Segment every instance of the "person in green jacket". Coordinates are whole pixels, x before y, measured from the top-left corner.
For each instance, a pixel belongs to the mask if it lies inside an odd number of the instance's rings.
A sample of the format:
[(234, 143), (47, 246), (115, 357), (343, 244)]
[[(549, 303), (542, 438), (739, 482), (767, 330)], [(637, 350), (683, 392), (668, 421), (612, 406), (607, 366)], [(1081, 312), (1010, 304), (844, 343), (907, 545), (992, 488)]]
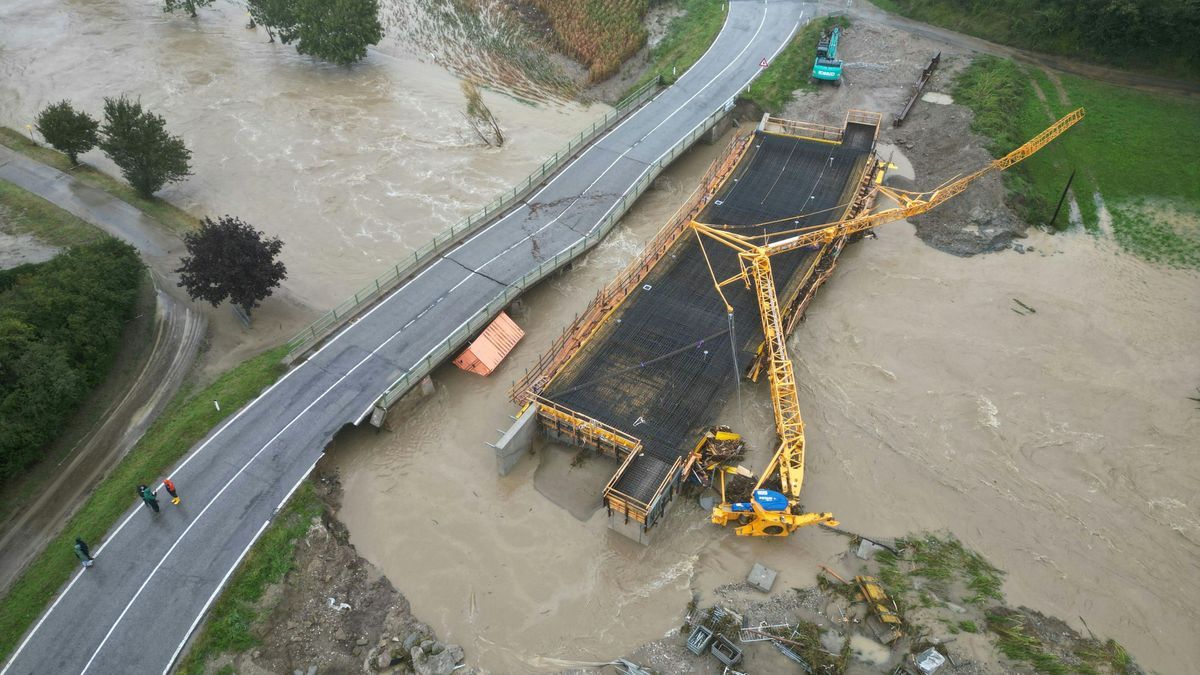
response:
[(77, 537), (75, 540), (74, 551), (77, 557), (81, 562), (82, 566), (85, 568), (91, 567), (94, 563), (87, 545), (82, 539)]
[(150, 488), (143, 484), (138, 486), (138, 492), (145, 503), (148, 506), (156, 513), (160, 511), (157, 499), (154, 493)]

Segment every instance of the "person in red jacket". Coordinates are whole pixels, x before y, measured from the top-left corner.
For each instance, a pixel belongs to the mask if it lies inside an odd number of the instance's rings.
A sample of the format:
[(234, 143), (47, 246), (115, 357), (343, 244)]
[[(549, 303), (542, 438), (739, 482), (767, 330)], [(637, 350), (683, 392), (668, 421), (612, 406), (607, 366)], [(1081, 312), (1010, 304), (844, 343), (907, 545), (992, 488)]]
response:
[(174, 505), (178, 505), (182, 502), (177, 493), (174, 483), (168, 478), (163, 478), (163, 485), (171, 497), (171, 503)]

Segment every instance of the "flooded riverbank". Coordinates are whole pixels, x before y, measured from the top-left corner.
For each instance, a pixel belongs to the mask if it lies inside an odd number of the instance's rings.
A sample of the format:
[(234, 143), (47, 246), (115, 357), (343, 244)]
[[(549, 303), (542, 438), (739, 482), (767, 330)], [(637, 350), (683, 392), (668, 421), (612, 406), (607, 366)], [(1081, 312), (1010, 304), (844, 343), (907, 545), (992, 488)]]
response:
[[(1189, 637), (1200, 622), (1190, 590), (1161, 581), (1193, 577), (1200, 545), (1200, 516), (1192, 498), (1200, 464), (1187, 450), (1200, 428), (1191, 395), (1200, 363), (1188, 340), (1200, 331), (1197, 275), (1148, 265), (1089, 235), (1033, 235), (1023, 243), (1031, 251), (962, 259), (928, 248), (901, 222), (852, 247), (792, 340), (811, 447), (804, 502), (810, 508), (833, 511), (848, 529), (886, 536), (921, 530), (950, 531), (1009, 573), (1004, 588), (1011, 602), (1063, 617), (1074, 626), (1082, 615), (1094, 632), (1119, 640), (1147, 667), (1171, 673), (1200, 657)], [(573, 467), (575, 451), (546, 445), (505, 478), (495, 477), (491, 442), (513, 411), (504, 396), (510, 382), (671, 212), (668, 195), (656, 190), (578, 269), (549, 281), (526, 298), (527, 339), (491, 380), (444, 368), (435, 375), (438, 391), (385, 433), (347, 431), (331, 446), (328, 465), (339, 470), (348, 492), (341, 513), (360, 552), (396, 581), (419, 615), (466, 648), (476, 664), (501, 672), (609, 659), (676, 629), (692, 592), (706, 596), (720, 584), (741, 580), (754, 560), (775, 567), (788, 587), (812, 584), (816, 567), (844, 550), (844, 539), (813, 529), (785, 541), (746, 540), (711, 526), (695, 503), (678, 501), (650, 548), (642, 548), (607, 530), (598, 495), (616, 465), (595, 457)], [(746, 386), (742, 426), (756, 447), (750, 461), (761, 464), (770, 450), (771, 414), (765, 386)], [(707, 163), (694, 156), (668, 173), (676, 205)]]
[[(193, 152), (193, 176), (159, 194), (197, 215), (234, 214), (285, 241), (283, 258), (290, 272), (285, 289), (319, 312), (331, 307), (438, 232), (478, 208), (528, 174), (608, 108), (573, 104), (533, 105), (490, 91), (484, 97), (503, 127), (507, 142), (501, 150), (480, 150), (462, 117), (463, 100), (457, 79), (441, 67), (422, 62), (387, 38), (361, 63), (351, 68), (334, 67), (297, 54), (292, 46), (268, 43), (263, 30), (247, 30), (244, 6), (222, 1), (202, 11), (199, 20), (162, 12), (156, 2), (110, 3), (83, 0), (51, 3), (17, 2), (0, 7), (0, 25), (21, 28), (0, 34), (0, 124), (23, 130), (44, 105), (66, 98), (99, 116), (104, 97), (126, 93), (166, 119), (169, 131), (181, 136)], [(95, 149), (83, 159), (115, 174), (115, 168)]]

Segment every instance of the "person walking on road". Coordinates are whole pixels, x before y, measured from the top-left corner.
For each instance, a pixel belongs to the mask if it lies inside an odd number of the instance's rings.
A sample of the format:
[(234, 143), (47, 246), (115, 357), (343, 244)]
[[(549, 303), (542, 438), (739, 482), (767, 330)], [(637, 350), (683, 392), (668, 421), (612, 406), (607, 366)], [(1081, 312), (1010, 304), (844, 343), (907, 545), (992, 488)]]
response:
[(90, 552), (88, 546), (82, 539), (77, 537), (75, 540), (74, 550), (82, 565), (85, 569), (91, 567), (94, 563), (94, 559), (90, 556)]
[(174, 483), (168, 478), (164, 478), (162, 482), (164, 487), (171, 497), (171, 503), (174, 505), (178, 505), (182, 502), (177, 493)]
[(154, 493), (150, 488), (143, 484), (138, 486), (138, 493), (147, 506), (149, 506), (156, 514), (160, 511), (157, 499)]

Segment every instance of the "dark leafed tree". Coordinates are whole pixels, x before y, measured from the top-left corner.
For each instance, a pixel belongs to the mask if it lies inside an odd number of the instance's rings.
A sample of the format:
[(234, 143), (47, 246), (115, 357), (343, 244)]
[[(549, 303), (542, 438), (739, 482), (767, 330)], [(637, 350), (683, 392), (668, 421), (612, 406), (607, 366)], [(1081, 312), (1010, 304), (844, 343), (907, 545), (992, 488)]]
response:
[(191, 154), (179, 137), (168, 134), (162, 117), (143, 110), (139, 103), (122, 96), (116, 99), (105, 98), (105, 121), (101, 131), (100, 147), (121, 170), (124, 177), (142, 195), (149, 197), (167, 183), (177, 181), (191, 174), (189, 162)]
[(285, 43), (290, 42), (293, 37), (298, 40), (296, 51), (341, 65), (350, 65), (365, 57), (367, 47), (378, 43), (383, 38), (383, 30), (378, 18), (378, 0), (295, 0), (297, 27), (294, 36), (284, 36), (281, 32), (281, 38)]
[(46, 107), (36, 118), (35, 125), (38, 131), (53, 148), (67, 155), (72, 164), (78, 164), (78, 155), (87, 152), (97, 145), (99, 139), (97, 131), (100, 123), (85, 112), (75, 110), (67, 100)]
[(248, 314), (279, 285), (286, 276), (285, 264), (277, 260), (283, 244), (277, 237), (269, 237), (236, 217), (226, 216), (214, 221), (205, 217), (199, 230), (185, 235), (185, 244), (189, 255), (183, 258), (177, 271), (181, 278), (179, 283), (193, 299), (206, 301), (216, 306), (227, 299), (244, 310)]
[(255, 22), (264, 26), (272, 43), (277, 33), (283, 42), (287, 43), (295, 39), (297, 27), (296, 9), (298, 0), (247, 0), (248, 11)]
[(213, 0), (164, 0), (163, 12), (173, 12), (179, 9), (187, 11), (192, 18), (197, 16), (196, 8), (200, 7), (212, 5)]

